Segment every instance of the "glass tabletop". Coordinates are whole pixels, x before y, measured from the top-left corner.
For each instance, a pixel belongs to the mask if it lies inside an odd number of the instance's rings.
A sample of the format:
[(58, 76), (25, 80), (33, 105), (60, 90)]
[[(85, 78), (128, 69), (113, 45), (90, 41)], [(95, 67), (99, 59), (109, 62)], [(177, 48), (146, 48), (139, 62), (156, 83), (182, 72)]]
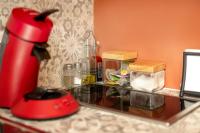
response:
[(169, 125), (176, 121), (183, 116), (199, 106), (199, 102), (197, 106), (197, 101), (193, 100), (189, 100), (178, 97), (164, 95), (153, 93), (142, 92), (123, 88), (124, 87), (116, 86), (96, 85), (92, 84), (94, 85), (88, 85), (77, 87), (72, 89), (71, 92), (80, 103), (82, 105), (99, 108), (102, 109), (109, 110), (113, 112), (119, 112), (123, 114), (145, 118), (152, 120), (153, 120), (164, 123), (164, 124)]

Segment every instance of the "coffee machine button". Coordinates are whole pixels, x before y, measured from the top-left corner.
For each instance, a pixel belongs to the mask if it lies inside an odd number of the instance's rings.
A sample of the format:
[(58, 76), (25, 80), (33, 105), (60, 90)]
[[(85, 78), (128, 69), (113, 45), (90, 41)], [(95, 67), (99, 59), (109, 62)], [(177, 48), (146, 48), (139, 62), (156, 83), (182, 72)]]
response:
[(56, 109), (60, 109), (62, 105), (60, 104), (55, 104), (54, 107)]
[(70, 101), (66, 99), (65, 98), (62, 102), (64, 106), (69, 106), (70, 105)]

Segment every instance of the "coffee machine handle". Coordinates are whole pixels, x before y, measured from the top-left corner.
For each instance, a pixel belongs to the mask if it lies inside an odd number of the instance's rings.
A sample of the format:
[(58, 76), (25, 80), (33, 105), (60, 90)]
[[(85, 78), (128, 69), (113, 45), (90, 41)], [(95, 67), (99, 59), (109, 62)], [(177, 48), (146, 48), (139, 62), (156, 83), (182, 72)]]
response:
[(48, 10), (47, 10), (41, 13), (34, 18), (36, 22), (37, 21), (44, 21), (46, 17), (53, 13), (54, 13), (60, 10), (56, 9), (50, 9)]
[(46, 48), (49, 46), (46, 42), (45, 44), (39, 45), (40, 44), (35, 44), (35, 45), (32, 51), (32, 54), (34, 57), (35, 55), (38, 60), (39, 61), (43, 61), (41, 60), (48, 59), (46, 60), (50, 59), (50, 55)]

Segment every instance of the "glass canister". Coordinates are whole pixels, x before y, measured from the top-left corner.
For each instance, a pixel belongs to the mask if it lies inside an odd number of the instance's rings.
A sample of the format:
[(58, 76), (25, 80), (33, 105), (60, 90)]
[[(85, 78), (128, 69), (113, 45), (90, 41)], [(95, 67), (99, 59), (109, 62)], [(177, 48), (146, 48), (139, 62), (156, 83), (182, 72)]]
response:
[(73, 65), (74, 64), (65, 64), (63, 67), (63, 84), (66, 88), (67, 89), (71, 89), (73, 86), (74, 80)]
[(166, 66), (165, 63), (157, 61), (143, 60), (139, 60), (133, 63), (129, 64), (130, 74), (130, 85), (133, 89), (141, 91), (149, 92), (153, 92), (159, 90), (163, 88), (165, 84), (165, 70)]
[(103, 63), (103, 80), (105, 84), (108, 84), (115, 85), (115, 84), (123, 86), (129, 83), (129, 72), (128, 68), (129, 64), (134, 62), (137, 57), (137, 52), (119, 51), (107, 51), (102, 53)]
[(82, 83), (82, 66), (80, 62), (76, 62), (75, 64), (74, 62), (74, 82), (73, 83), (75, 87), (78, 86), (80, 86)]

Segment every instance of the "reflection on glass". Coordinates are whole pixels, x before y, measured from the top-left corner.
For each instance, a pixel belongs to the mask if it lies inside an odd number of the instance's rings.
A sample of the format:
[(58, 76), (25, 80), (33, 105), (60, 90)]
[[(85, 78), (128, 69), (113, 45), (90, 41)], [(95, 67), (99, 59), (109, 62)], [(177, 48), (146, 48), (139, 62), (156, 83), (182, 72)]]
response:
[(7, 124), (3, 123), (0, 122), (0, 133), (29, 133), (31, 132), (21, 130), (21, 129)]
[(130, 94), (131, 94), (130, 97), (131, 95), (130, 100), (130, 104), (131, 106), (140, 108), (148, 110), (154, 110), (164, 105), (164, 96), (162, 95), (154, 94), (150, 93), (146, 93), (137, 91), (131, 91)]
[(183, 110), (187, 108), (197, 102), (195, 101), (183, 99), (180, 99), (181, 106), (181, 110)]
[[(83, 104), (95, 105), (93, 106), (98, 107), (105, 109), (110, 109), (113, 111), (119, 112), (127, 114), (139, 116), (156, 120), (164, 121), (165, 122), (186, 108), (186, 104), (185, 102), (183, 107), (183, 103), (179, 101), (182, 100), (178, 97), (168, 96), (143, 92), (135, 91), (126, 89), (119, 86), (115, 87), (111, 86), (99, 85), (86, 85), (88, 86), (83, 86), (76, 88), (74, 88), (73, 92), (77, 99), (78, 100)], [(191, 103), (192, 104), (196, 102)]]

